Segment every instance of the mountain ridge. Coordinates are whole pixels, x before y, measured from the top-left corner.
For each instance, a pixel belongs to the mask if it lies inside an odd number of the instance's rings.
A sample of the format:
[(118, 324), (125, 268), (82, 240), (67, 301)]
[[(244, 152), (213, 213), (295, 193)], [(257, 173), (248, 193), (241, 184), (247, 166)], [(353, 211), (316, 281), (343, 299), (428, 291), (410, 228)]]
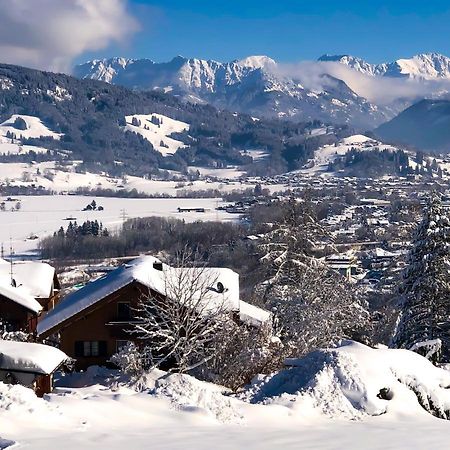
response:
[(266, 56), (253, 56), (225, 63), (215, 61), (177, 56), (168, 62), (157, 63), (149, 59), (128, 60), (123, 58), (95, 60), (76, 66), (73, 74), (79, 78), (89, 78), (140, 90), (159, 90), (171, 93), (184, 100), (201, 103), (209, 103), (218, 108), (245, 113), (260, 117), (274, 117), (305, 121), (317, 119), (336, 123), (351, 124), (364, 129), (369, 128), (388, 120), (392, 115), (357, 94), (343, 81), (327, 73), (320, 74), (318, 78), (320, 86), (316, 88), (304, 85), (301, 78), (285, 74), (274, 60)]
[(441, 79), (450, 79), (450, 58), (444, 55), (433, 52), (428, 53), (423, 53), (415, 55), (410, 58), (401, 58), (391, 62), (386, 62), (378, 64), (371, 64), (361, 58), (346, 54), (338, 55), (333, 55), (325, 54), (318, 58), (318, 62), (337, 62), (345, 65), (366, 75), (375, 76), (392, 77), (394, 78), (401, 77), (413, 79), (432, 80)]

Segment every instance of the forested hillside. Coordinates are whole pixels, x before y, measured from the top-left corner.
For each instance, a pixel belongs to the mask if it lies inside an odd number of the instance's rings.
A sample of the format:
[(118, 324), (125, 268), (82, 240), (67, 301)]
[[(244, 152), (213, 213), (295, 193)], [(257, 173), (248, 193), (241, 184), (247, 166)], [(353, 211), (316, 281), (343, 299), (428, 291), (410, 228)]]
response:
[[(36, 117), (54, 133), (61, 133), (61, 139), (55, 139), (50, 136), (27, 138), (20, 123), (14, 125), (17, 131), (12, 134), (23, 144), (34, 145), (50, 149), (51, 153), (8, 155), (1, 156), (3, 161), (49, 159), (82, 160), (84, 168), (94, 171), (104, 171), (116, 175), (124, 174), (149, 175), (157, 173), (159, 169), (169, 169), (186, 172), (188, 166), (224, 167), (229, 164), (245, 166), (253, 163), (253, 158), (245, 150), (253, 149), (265, 151), (269, 156), (252, 167), (253, 172), (268, 174), (297, 168), (305, 162), (319, 146), (349, 134), (348, 126), (328, 127), (327, 133), (315, 135), (310, 132), (323, 125), (319, 122), (292, 123), (276, 119), (262, 120), (245, 115), (222, 111), (206, 105), (182, 103), (171, 95), (155, 92), (134, 92), (125, 88), (91, 80), (81, 80), (68, 76), (2, 64), (0, 68), (0, 119), (3, 123), (16, 113)], [(128, 130), (125, 116), (158, 114), (188, 124), (187, 130), (170, 135), (182, 145), (173, 155), (166, 157), (141, 135)]]

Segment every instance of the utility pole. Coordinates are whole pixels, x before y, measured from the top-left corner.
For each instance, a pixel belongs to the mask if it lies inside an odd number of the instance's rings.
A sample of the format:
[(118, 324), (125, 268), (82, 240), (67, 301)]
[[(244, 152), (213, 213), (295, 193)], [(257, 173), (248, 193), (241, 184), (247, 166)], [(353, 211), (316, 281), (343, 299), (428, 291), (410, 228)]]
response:
[(121, 209), (120, 211), (120, 215), (122, 219), (122, 225), (124, 224), (128, 217), (128, 216), (125, 209)]
[(16, 283), (14, 279), (13, 272), (13, 255), (14, 253), (12, 245), (12, 238), (10, 238), (10, 272), (11, 286), (16, 287)]

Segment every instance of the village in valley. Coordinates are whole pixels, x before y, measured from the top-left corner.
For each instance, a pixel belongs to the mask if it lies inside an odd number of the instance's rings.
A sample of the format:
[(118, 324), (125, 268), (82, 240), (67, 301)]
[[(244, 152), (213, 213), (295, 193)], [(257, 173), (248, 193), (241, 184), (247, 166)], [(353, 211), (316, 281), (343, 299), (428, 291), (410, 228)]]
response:
[(335, 449), (442, 449), (448, 447), (450, 416), (450, 58), (436, 51), (445, 50), (450, 6), (358, 2), (204, 2), (164, 2), (155, 0), (17, 0), (4, 3), (0, 17), (0, 449), (222, 450)]
[[(92, 400), (100, 395), (105, 404), (117, 389), (126, 397), (144, 391), (152, 398), (171, 397), (175, 410), (196, 405), (205, 394), (211, 399), (201, 407), (218, 422), (235, 423), (248, 402), (284, 404), (283, 397), (271, 391), (271, 384), (312, 364), (311, 370), (340, 370), (341, 358), (365, 359), (374, 350), (373, 361), (395, 357), (389, 353), (402, 311), (397, 297), (412, 255), (417, 224), (428, 220), (425, 215), (435, 197), (439, 211), (446, 217), (450, 195), (446, 180), (438, 176), (354, 177), (323, 170), (319, 176), (295, 172), (272, 177), (256, 177), (233, 179), (203, 178), (204, 182), (223, 183), (232, 187), (223, 198), (203, 198), (192, 191), (192, 197), (124, 199), (75, 195), (3, 197), (3, 218), (22, 224), (14, 238), (3, 241), (0, 263), (1, 332), (0, 347), (0, 376), (7, 389), (2, 392), (5, 402), (29, 388), (48, 403), (44, 412), (51, 418), (53, 405), (64, 412), (64, 397), (85, 395)], [(348, 418), (377, 414), (383, 403), (390, 401), (392, 386), (378, 385), (375, 399), (348, 408), (346, 395), (330, 400), (335, 408), (345, 408)], [(334, 344), (330, 354), (338, 358), (324, 365), (293, 358), (292, 347), (300, 355)], [(442, 337), (419, 343), (417, 352), (432, 359), (446, 355), (446, 341)], [(320, 406), (321, 382), (313, 378), (296, 393), (301, 399), (310, 388)], [(443, 396), (438, 406), (424, 407), (430, 414), (445, 417), (448, 404)], [(425, 389), (431, 399), (440, 394), (440, 388), (419, 384), (416, 389)], [(53, 199), (54, 211), (51, 217), (46, 213), (45, 199)], [(26, 221), (29, 208), (33, 210), (35, 221)], [(220, 403), (232, 401), (232, 406), (218, 410)], [(410, 377), (415, 369), (409, 367), (402, 377)], [(270, 374), (265, 382), (257, 381), (261, 374)], [(250, 415), (245, 420), (252, 425), (257, 418)], [(41, 220), (47, 225), (36, 235)]]

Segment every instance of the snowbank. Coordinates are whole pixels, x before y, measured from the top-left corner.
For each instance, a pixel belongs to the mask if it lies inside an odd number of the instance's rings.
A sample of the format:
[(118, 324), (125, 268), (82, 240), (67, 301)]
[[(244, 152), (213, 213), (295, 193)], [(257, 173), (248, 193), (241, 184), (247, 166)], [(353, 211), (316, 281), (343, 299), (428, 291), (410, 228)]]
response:
[[(0, 434), (32, 449), (62, 448), (69, 449), (108, 448), (112, 449), (135, 448), (148, 448), (150, 442), (154, 448), (229, 448), (264, 449), (331, 448), (398, 449), (446, 448), (450, 429), (450, 421), (435, 419), (420, 406), (417, 393), (443, 407), (448, 403), (450, 372), (435, 367), (424, 358), (410, 351), (368, 347), (354, 342), (344, 342), (336, 348), (316, 351), (303, 358), (289, 360), (290, 368), (268, 376), (260, 376), (241, 394), (233, 396), (223, 387), (199, 381), (191, 376), (154, 371), (138, 381), (135, 385), (117, 372), (94, 368), (84, 373), (65, 376), (60, 380), (63, 384), (44, 399), (37, 398), (32, 390), (19, 386), (10, 386), (0, 383)], [(346, 421), (339, 419), (359, 419)]]
[(290, 368), (269, 376), (257, 378), (245, 393), (241, 394), (241, 398), (254, 403), (283, 405), (300, 414), (304, 414), (304, 409), (313, 409), (326, 416), (338, 418), (359, 419), (367, 415), (374, 416), (385, 414), (393, 416), (420, 416), (426, 414), (426, 410), (439, 417), (450, 418), (450, 372), (433, 366), (427, 359), (411, 351), (382, 348), (373, 349), (353, 341), (345, 341), (337, 348), (316, 351), (300, 359), (290, 359), (285, 362)]
[(239, 410), (240, 403), (237, 399), (223, 395), (228, 390), (223, 387), (210, 383), (200, 381), (191, 376), (183, 374), (172, 374), (167, 376), (159, 378), (155, 381), (155, 387), (149, 392), (158, 397), (170, 400), (172, 406), (183, 411), (196, 412), (201, 412), (223, 423), (240, 423), (244, 418), (242, 414)]

